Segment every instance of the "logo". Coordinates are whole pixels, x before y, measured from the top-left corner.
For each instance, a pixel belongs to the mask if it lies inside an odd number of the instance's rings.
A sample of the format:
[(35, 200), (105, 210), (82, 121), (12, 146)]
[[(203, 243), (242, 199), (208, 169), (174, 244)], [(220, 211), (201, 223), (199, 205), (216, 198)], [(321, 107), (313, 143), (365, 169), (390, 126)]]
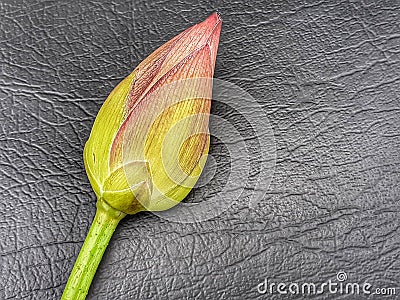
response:
[(297, 282), (276, 282), (266, 277), (265, 280), (257, 285), (257, 290), (259, 294), (282, 294), (305, 295), (335, 294), (352, 295), (368, 295), (372, 294), (379, 295), (396, 295), (396, 288), (390, 287), (373, 287), (369, 282), (357, 283), (348, 281), (348, 274), (343, 271), (339, 271), (336, 275), (335, 281), (330, 279), (327, 281), (322, 283), (304, 282), (301, 283)]

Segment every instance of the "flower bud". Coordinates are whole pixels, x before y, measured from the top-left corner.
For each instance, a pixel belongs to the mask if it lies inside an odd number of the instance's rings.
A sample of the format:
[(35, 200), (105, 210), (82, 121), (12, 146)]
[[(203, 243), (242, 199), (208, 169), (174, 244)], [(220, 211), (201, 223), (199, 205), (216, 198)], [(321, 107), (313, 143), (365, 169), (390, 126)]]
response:
[(105, 101), (97, 116), (84, 150), (84, 162), (89, 179), (98, 198), (103, 200), (116, 209), (127, 214), (131, 214), (144, 210), (156, 211), (168, 209), (181, 201), (190, 191), (198, 179), (204, 166), (209, 146), (208, 124), (211, 101), (212, 80), (222, 22), (218, 14), (214, 13), (204, 21), (189, 28), (160, 47), (138, 65), (134, 71), (117, 85)]

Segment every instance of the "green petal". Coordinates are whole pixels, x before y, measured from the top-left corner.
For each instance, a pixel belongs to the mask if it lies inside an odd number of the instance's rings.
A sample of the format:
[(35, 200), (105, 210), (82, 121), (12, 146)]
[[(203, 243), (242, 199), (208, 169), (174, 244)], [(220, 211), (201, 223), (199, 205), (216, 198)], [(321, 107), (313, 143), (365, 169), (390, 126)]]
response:
[(108, 176), (110, 172), (109, 163), (111, 146), (118, 131), (124, 119), (124, 112), (125, 102), (135, 76), (133, 71), (132, 73), (119, 83), (110, 94), (102, 106), (96, 118), (89, 138), (84, 149), (84, 161), (87, 173), (94, 190), (97, 194), (101, 193), (101, 188), (104, 181)]

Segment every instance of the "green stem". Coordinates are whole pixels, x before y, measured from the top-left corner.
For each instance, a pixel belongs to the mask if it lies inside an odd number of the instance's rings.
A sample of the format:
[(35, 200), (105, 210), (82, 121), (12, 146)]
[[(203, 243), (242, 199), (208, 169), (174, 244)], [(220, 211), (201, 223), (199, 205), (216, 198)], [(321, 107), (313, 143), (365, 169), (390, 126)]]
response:
[(104, 252), (119, 222), (126, 214), (116, 210), (110, 206), (101, 199), (97, 200), (97, 211), (87, 236), (79, 254), (64, 290), (61, 300), (81, 300), (85, 299), (98, 266), (102, 258)]

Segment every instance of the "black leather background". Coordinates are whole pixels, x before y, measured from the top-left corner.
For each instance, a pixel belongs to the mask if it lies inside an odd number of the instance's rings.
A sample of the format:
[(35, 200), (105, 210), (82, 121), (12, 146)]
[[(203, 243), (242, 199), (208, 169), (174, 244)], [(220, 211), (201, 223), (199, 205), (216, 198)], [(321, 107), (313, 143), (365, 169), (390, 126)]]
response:
[[(34, 1), (2, 0), (0, 4), (0, 164), (0, 299), (59, 299), (95, 212), (95, 199), (84, 170), (82, 151), (98, 109), (113, 87), (153, 50), (190, 25), (199, 22), (218, 8), (224, 19), (215, 77), (233, 82), (249, 92), (264, 108), (273, 127), (278, 152), (275, 173), (265, 198), (253, 210), (240, 200), (226, 213), (214, 219), (197, 224), (183, 224), (166, 221), (148, 212), (125, 218), (116, 231), (92, 284), (88, 299), (266, 299), (268, 295), (258, 295), (256, 286), (267, 277), (276, 282), (322, 282), (335, 278), (338, 271), (345, 271), (352, 282), (370, 282), (375, 287), (396, 287), (400, 295), (399, 179), (400, 149), (400, 54), (399, 5), (397, 1), (154, 1)], [(363, 297), (323, 294), (314, 299), (358, 299)], [(368, 299), (395, 299), (374, 295)], [(274, 294), (269, 299), (287, 298)]]

